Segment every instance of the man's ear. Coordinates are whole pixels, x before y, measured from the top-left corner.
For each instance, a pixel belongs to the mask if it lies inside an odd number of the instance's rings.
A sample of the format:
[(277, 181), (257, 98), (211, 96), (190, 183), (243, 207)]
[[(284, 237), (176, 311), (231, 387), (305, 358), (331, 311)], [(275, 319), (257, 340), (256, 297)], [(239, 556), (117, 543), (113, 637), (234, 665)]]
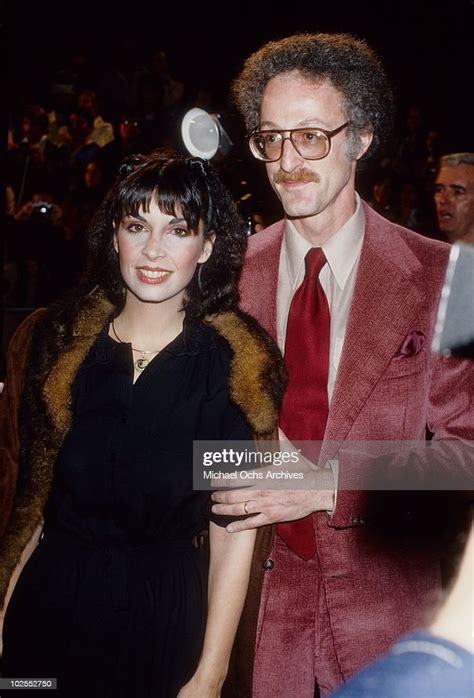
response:
[(359, 132), (359, 140), (360, 144), (358, 152), (355, 159), (359, 161), (367, 151), (373, 139), (373, 130), (366, 130)]
[(203, 243), (203, 247), (199, 258), (198, 263), (202, 263), (206, 262), (209, 258), (212, 252), (216, 234), (214, 231), (211, 231), (209, 235), (205, 239)]

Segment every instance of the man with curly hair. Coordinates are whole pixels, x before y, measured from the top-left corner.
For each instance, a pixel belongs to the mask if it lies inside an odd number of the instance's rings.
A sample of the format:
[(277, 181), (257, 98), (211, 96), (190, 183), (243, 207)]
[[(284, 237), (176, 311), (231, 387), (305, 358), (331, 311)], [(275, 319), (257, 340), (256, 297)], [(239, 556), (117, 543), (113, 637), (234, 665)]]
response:
[[(300, 34), (266, 44), (248, 59), (233, 86), (237, 104), (246, 122), (252, 154), (265, 163), (267, 176), (283, 207), (285, 218), (251, 238), (241, 284), (242, 306), (276, 338), (287, 363), (289, 382), (280, 420), (281, 435), (293, 442), (323, 442), (325, 455), (338, 459), (338, 443), (424, 441), (427, 427), (433, 435), (433, 447), (411, 454), (412, 476), (424, 485), (427, 472), (444, 472), (443, 449), (457, 439), (472, 439), (474, 377), (467, 364), (453, 358), (435, 357), (430, 350), (439, 297), (448, 259), (449, 247), (390, 223), (365, 204), (354, 191), (357, 163), (376, 153), (391, 130), (393, 95), (380, 60), (366, 43), (346, 34)], [(412, 627), (423, 625), (440, 591), (440, 555), (434, 544), (419, 543), (414, 534), (443, 518), (426, 516), (416, 493), (379, 492), (345, 484), (344, 462), (328, 469), (320, 459), (311, 490), (260, 491), (255, 487), (213, 494), (215, 513), (250, 516), (232, 523), (229, 531), (276, 524), (276, 534), (264, 565), (263, 588), (250, 591), (259, 610), (258, 622), (246, 625), (246, 646), (255, 641), (255, 659), (237, 660), (235, 682), (241, 686), (234, 695), (277, 698), (325, 696)], [(406, 461), (396, 455), (385, 458), (384, 473), (399, 477), (406, 475)], [(449, 472), (469, 472), (469, 461), (460, 456)], [(392, 526), (391, 538), (379, 536), (383, 522)], [(243, 675), (250, 662), (254, 677), (247, 683)], [(401, 486), (389, 485), (385, 489), (409, 489), (406, 478)], [(245, 643), (235, 646), (241, 658)]]

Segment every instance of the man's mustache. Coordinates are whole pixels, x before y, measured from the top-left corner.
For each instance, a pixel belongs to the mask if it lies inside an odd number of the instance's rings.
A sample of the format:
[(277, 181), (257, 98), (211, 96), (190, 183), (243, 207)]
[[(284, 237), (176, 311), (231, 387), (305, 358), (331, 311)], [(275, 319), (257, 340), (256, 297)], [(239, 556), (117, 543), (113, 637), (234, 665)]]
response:
[(305, 183), (312, 182), (319, 183), (320, 179), (319, 175), (310, 171), (303, 169), (299, 169), (289, 173), (279, 169), (274, 175), (273, 179), (276, 184), (289, 183), (294, 183), (298, 182)]

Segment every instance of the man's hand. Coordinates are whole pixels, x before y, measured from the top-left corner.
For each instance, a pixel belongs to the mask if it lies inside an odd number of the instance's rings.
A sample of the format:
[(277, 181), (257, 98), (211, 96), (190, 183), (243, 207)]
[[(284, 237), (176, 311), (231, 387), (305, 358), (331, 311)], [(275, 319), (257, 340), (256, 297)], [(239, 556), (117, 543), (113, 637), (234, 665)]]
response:
[(213, 505), (212, 509), (213, 513), (228, 516), (234, 516), (251, 515), (247, 519), (233, 522), (227, 526), (227, 531), (232, 533), (259, 527), (270, 524), (285, 522), (301, 519), (315, 511), (331, 511), (334, 506), (334, 484), (331, 472), (327, 470), (320, 470), (314, 474), (317, 489), (299, 490), (262, 490), (254, 486), (238, 489), (222, 489), (212, 494)]
[(61, 208), (61, 207), (56, 204), (53, 203), (50, 215), (50, 219), (52, 224), (56, 226), (61, 226), (63, 221), (63, 212)]
[(33, 201), (29, 201), (19, 209), (15, 215), (15, 219), (18, 223), (29, 219), (33, 212), (33, 205), (34, 207)]

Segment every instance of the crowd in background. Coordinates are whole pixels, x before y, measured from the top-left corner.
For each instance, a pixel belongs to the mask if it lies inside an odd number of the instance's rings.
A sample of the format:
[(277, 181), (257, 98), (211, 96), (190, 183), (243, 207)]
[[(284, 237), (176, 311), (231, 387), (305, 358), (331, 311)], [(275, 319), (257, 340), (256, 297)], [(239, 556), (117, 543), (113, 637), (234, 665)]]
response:
[[(120, 162), (129, 155), (148, 152), (155, 148), (171, 148), (184, 152), (180, 131), (181, 118), (189, 108), (198, 106), (212, 112), (225, 112), (231, 121), (233, 107), (217, 104), (213, 95), (203, 86), (188, 85), (172, 76), (166, 53), (158, 49), (146, 65), (137, 66), (125, 51), (123, 63), (98, 72), (79, 54), (68, 68), (62, 68), (52, 77), (41, 103), (22, 103), (11, 110), (7, 163), (7, 242), (5, 264), (4, 302), (6, 306), (30, 308), (45, 305), (78, 282), (86, 263), (85, 236), (88, 223), (114, 177)], [(433, 184), (439, 160), (444, 151), (442, 134), (425, 121), (419, 107), (411, 106), (403, 117), (383, 157), (361, 171), (358, 178), (358, 190), (369, 203), (386, 218), (431, 237), (443, 237), (437, 231), (433, 203)], [(276, 220), (278, 208), (262, 176), (258, 176), (254, 161), (247, 153), (243, 130), (234, 140), (234, 147), (228, 156), (217, 160), (216, 164), (248, 222), (249, 234)]]

